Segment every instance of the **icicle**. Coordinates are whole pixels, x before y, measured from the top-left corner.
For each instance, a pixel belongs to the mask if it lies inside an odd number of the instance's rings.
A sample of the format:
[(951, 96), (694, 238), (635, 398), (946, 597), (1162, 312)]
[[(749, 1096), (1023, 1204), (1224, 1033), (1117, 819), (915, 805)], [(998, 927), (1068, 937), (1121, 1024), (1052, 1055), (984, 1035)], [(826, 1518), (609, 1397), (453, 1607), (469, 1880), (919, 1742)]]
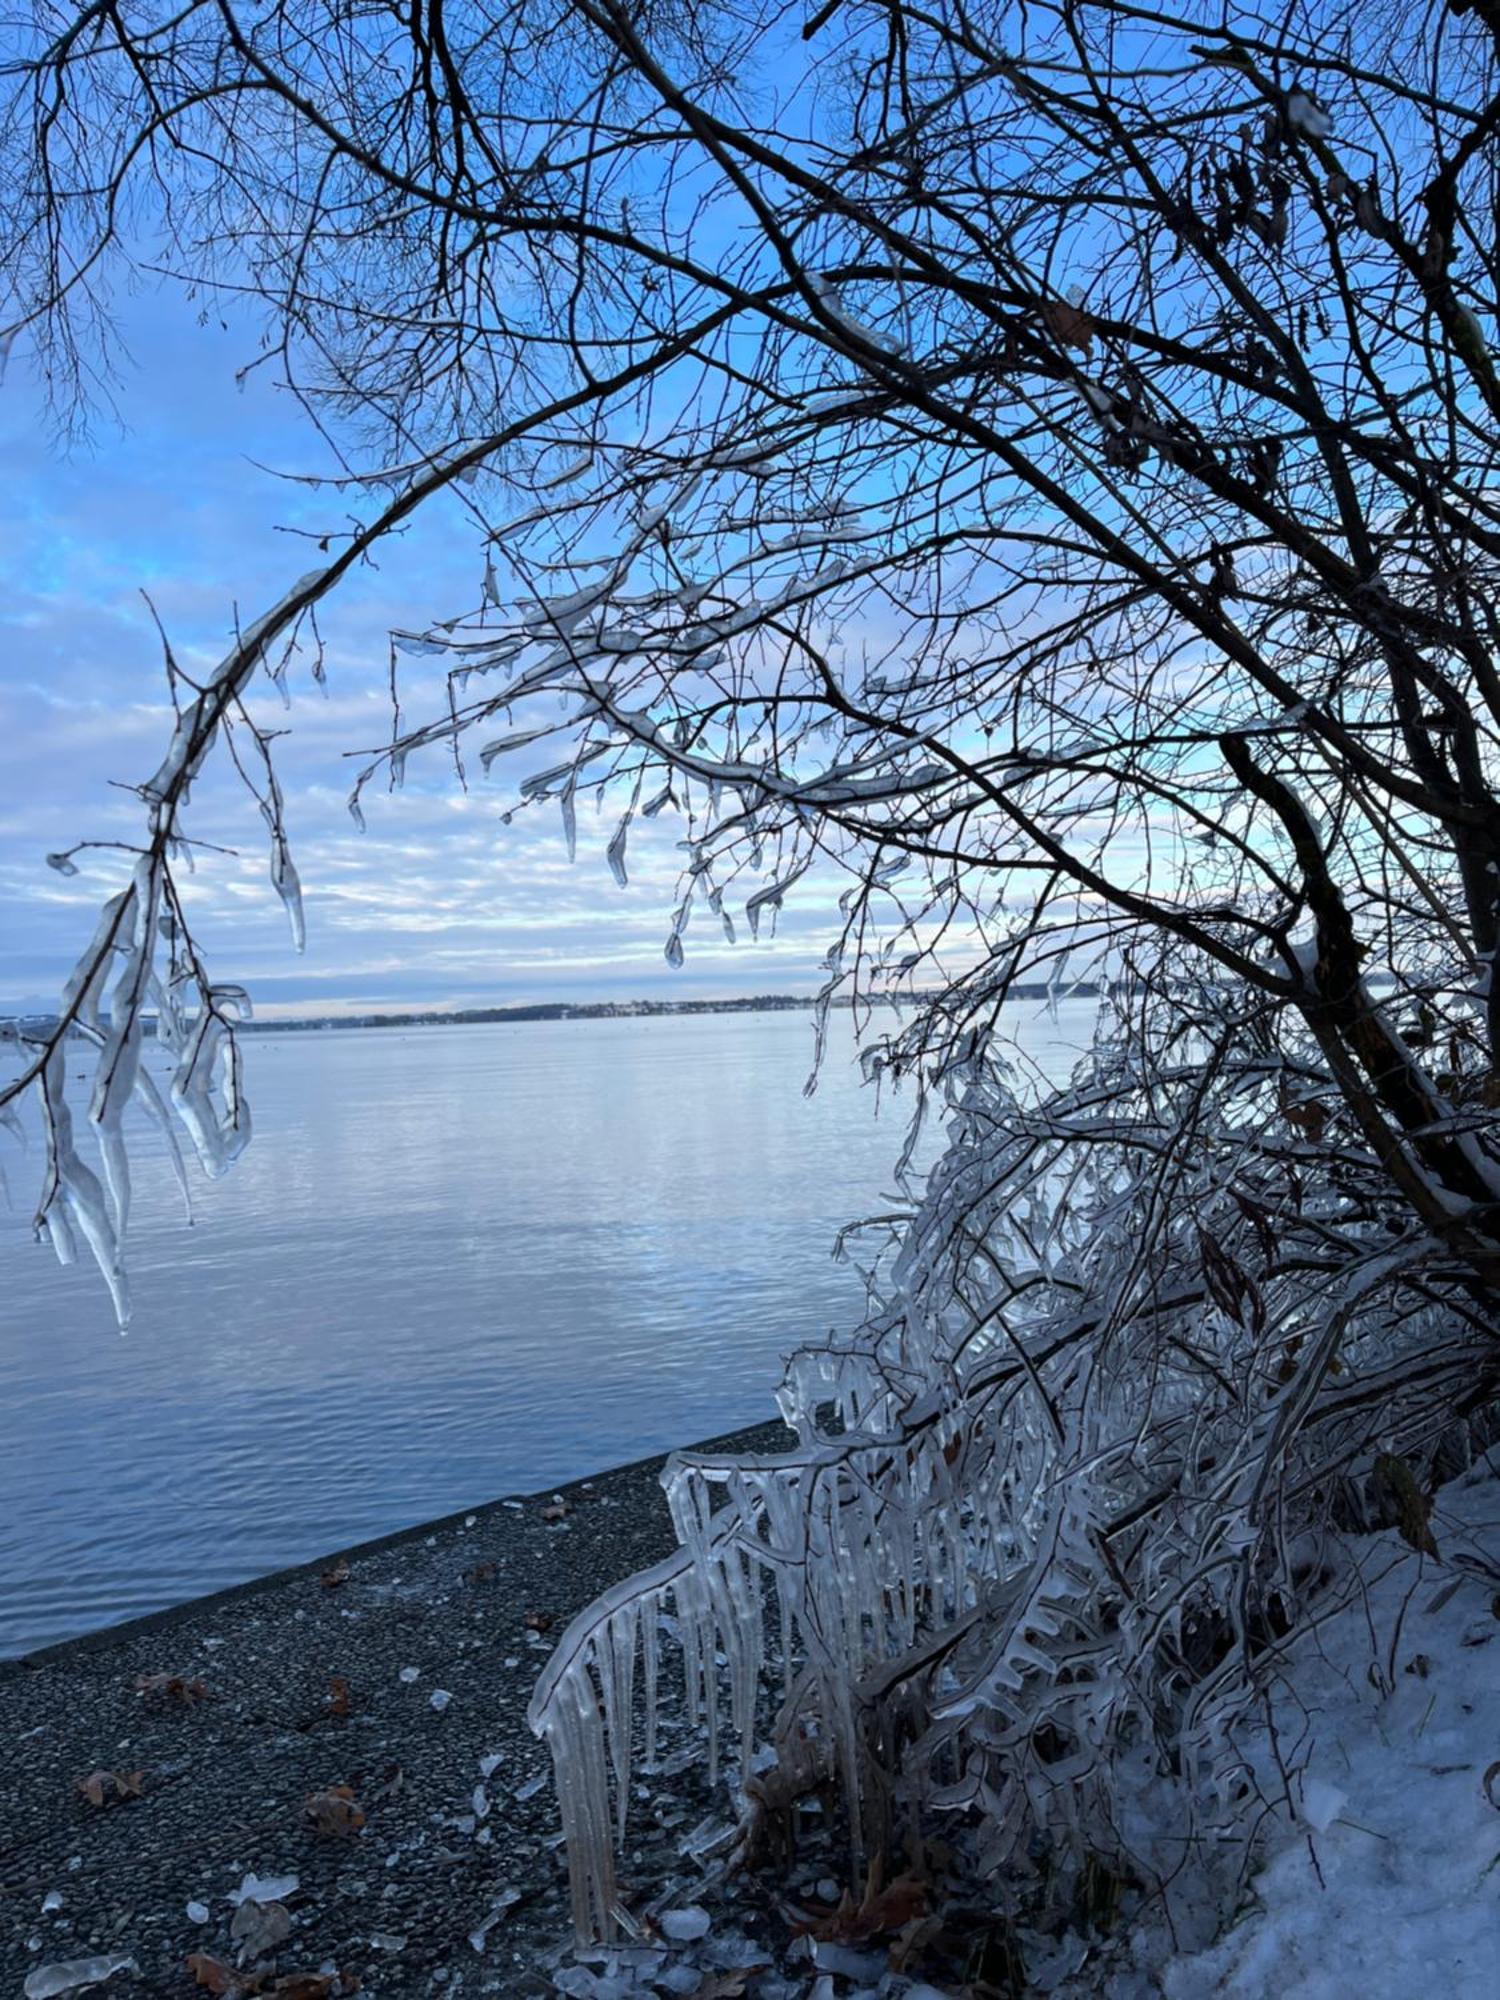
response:
[(570, 778), (560, 796), (560, 806), (568, 859), (571, 864), (576, 858), (576, 788)]
[(616, 1893), (608, 1802), (608, 1782), (595, 1682), (581, 1657), (569, 1670), (548, 1707), (542, 1731), (551, 1753), (570, 1864), (571, 1903), (575, 1932), (582, 1941), (611, 1936)]
[(273, 832), (270, 863), (270, 880), (287, 913), (294, 947), (299, 954), (305, 949), (305, 923), (299, 877), (283, 835), (278, 830)]
[(606, 858), (617, 886), (623, 888), (629, 885), (625, 862), (627, 836), (631, 813), (627, 811), (622, 818), (609, 844)]

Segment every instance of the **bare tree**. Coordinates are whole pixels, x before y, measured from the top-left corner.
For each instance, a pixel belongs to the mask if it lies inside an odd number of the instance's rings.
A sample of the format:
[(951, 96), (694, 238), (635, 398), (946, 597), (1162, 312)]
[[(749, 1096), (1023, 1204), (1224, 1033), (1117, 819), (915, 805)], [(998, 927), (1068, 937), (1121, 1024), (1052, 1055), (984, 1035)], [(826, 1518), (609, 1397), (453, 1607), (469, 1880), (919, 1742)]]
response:
[[(755, 1732), (764, 1572), (778, 1594), (782, 1772), (837, 1768), (863, 1841), (933, 1803), (978, 1810), (1000, 1855), (1036, 1826), (1151, 1872), (1126, 1804), (1168, 1762), (1196, 1811), (1234, 1803), (1233, 1717), (1336, 1557), (1324, 1533), (1372, 1470), (1418, 1540), (1427, 1478), (1493, 1404), (1500, 1253), (1500, 996), (1490, 978), (1500, 927), (1496, 254), (1499, 17), (1489, 5), (1228, 7), (1037, 0), (1010, 9), (837, 0), (815, 12), (582, 0), (419, 6), (44, 7), (11, 85), (0, 208), (10, 306), (65, 414), (89, 368), (106, 271), (163, 220), (184, 282), (232, 287), (265, 307), (266, 352), (339, 452), (364, 521), (195, 687), (171, 666), (179, 727), (143, 799), (141, 851), (12, 1091), (40, 1093), (51, 1141), (39, 1218), (62, 1251), (77, 1226), (116, 1285), (128, 1182), (119, 1129), (149, 1008), (178, 1064), (172, 1099), (212, 1172), (247, 1136), (231, 994), (202, 965), (175, 888), (189, 786), (209, 754), (237, 754), (267, 818), (273, 881), (295, 911), (297, 886), (268, 748), (245, 704), (257, 674), (281, 675), (319, 600), (414, 509), (457, 491), (484, 543), (472, 610), (394, 643), (446, 666), (446, 701), (370, 752), (352, 796), (431, 751), (519, 772), (519, 800), (573, 825), (581, 791), (617, 802), (609, 863), (623, 879), (635, 816), (680, 815), (690, 855), (666, 948), (675, 963), (695, 913), (758, 925), (815, 864), (848, 878), (823, 1001), (938, 989), (870, 1059), (948, 1101), (953, 1143), (877, 1281), (884, 1303), (848, 1347), (799, 1360), (785, 1395), (801, 1448), (771, 1465), (683, 1461), (671, 1480), (682, 1554), (586, 1614), (560, 1647), (533, 1711), (559, 1756), (583, 1929), (608, 1926), (610, 1774), (624, 1812), (635, 1651), (666, 1594), (685, 1612), (689, 1693), (713, 1717), (717, 1639), (746, 1753)], [(1007, 996), (1036, 967), (1110, 985), (1101, 1047), (1069, 1092), (1041, 1103), (1008, 1087), (1000, 1061)], [(108, 1192), (73, 1143), (61, 1059), (70, 1028), (100, 1044), (93, 1102)]]

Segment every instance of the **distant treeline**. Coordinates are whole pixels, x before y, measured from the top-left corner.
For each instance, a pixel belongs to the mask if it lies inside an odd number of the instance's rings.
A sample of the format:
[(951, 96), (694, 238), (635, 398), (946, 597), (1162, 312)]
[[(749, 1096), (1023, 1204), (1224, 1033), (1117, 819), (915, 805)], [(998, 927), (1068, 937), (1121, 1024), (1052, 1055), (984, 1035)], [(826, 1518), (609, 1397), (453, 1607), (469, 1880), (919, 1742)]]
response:
[[(297, 1032), (355, 1028), (369, 1029), (768, 1012), (810, 1010), (816, 1003), (816, 996), (761, 995), (737, 998), (533, 1003), (514, 1006), (257, 1020), (242, 1025), (241, 1032)], [(0, 1033), (43, 1036), (55, 1025), (55, 1016), (0, 1017)], [(1043, 984), (1013, 986), (1010, 997), (1026, 1000), (1046, 1000), (1054, 989)], [(1098, 986), (1085, 982), (1067, 987), (1064, 998), (1089, 998), (1098, 995)], [(903, 1004), (921, 1004), (925, 995), (904, 995)], [(156, 1024), (149, 1016), (144, 1024), (145, 1034), (154, 1034)], [(854, 1001), (842, 995), (833, 1004), (848, 1008)], [(872, 996), (875, 1004), (884, 996)]]

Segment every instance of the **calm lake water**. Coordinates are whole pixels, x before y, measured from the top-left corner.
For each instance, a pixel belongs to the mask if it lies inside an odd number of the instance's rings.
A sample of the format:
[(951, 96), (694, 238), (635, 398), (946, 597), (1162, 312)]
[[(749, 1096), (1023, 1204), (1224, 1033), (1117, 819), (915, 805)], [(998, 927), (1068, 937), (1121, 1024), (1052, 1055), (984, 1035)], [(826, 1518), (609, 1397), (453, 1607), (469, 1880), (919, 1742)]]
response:
[[(507, 1493), (528, 1491), (767, 1417), (784, 1352), (860, 1315), (858, 1283), (829, 1253), (840, 1224), (881, 1207), (909, 1107), (860, 1085), (847, 1018), (837, 1024), (816, 1096), (802, 1096), (812, 1049), (810, 1017), (803, 1012), (277, 1035), (248, 1041), (256, 1142), (225, 1182), (194, 1181), (196, 1222), (188, 1229), (164, 1162), (142, 1128), (129, 1252), (136, 1317), (122, 1339), (92, 1268), (62, 1269), (28, 1231), (34, 1170), (4, 1141), (16, 1208), (0, 1215), (0, 1656), (13, 1654)], [(1087, 1033), (1086, 1002), (1028, 1024), (1024, 1040), (1049, 1071), (1064, 1071)]]

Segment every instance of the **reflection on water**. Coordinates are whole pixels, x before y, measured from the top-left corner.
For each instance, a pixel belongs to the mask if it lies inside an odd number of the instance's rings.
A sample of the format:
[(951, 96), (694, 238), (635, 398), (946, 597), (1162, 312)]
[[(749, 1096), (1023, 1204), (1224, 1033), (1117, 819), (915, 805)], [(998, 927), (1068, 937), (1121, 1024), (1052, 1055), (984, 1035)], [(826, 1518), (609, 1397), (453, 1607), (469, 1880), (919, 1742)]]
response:
[[(780, 1357), (793, 1344), (859, 1317), (858, 1285), (828, 1254), (839, 1225), (881, 1204), (907, 1110), (860, 1087), (847, 1020), (839, 1026), (816, 1097), (801, 1095), (812, 1046), (808, 1015), (796, 1013), (292, 1034), (249, 1043), (256, 1143), (225, 1183), (195, 1183), (196, 1224), (186, 1229), (164, 1164), (143, 1129), (130, 1251), (136, 1318), (128, 1338), (116, 1335), (102, 1284), (29, 1242), (26, 1163), (10, 1161), (17, 1210), (0, 1220), (0, 1656), (97, 1626), (507, 1492), (536, 1488), (768, 1415)], [(1027, 1034), (1052, 1068), (1085, 1031), (1081, 1006)]]

